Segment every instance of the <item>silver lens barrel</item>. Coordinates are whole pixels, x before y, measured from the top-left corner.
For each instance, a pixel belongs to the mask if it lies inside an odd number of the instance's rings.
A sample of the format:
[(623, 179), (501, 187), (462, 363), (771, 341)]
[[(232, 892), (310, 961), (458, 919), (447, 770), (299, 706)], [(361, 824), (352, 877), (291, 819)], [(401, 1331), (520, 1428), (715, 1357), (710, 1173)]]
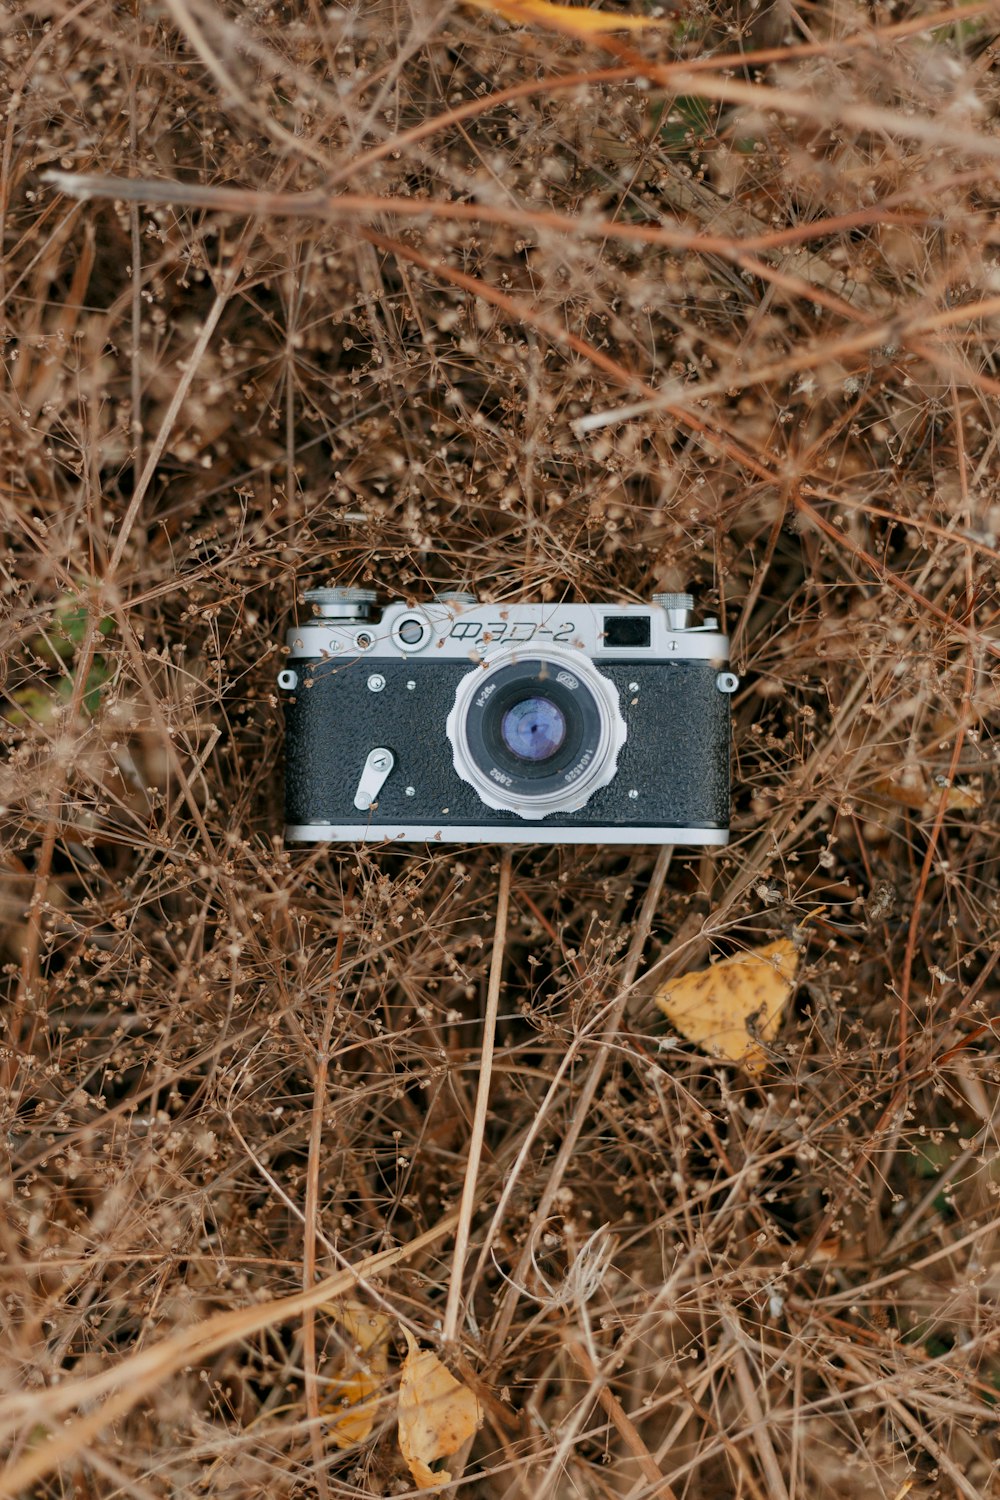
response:
[[(581, 651), (549, 646), (500, 648), (460, 681), (446, 727), (457, 775), (474, 789), (485, 806), (530, 820), (577, 811), (599, 789), (612, 781), (627, 733), (616, 688)], [(538, 739), (531, 745), (531, 732), (538, 729)]]

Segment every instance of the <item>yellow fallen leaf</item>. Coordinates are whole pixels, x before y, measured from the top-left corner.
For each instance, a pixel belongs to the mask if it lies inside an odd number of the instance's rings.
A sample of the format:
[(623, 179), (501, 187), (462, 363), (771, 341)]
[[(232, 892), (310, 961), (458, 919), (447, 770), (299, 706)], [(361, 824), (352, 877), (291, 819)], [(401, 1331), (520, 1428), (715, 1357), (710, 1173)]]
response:
[(327, 1311), (341, 1328), (346, 1339), (353, 1343), (356, 1352), (365, 1354), (379, 1348), (384, 1359), (389, 1332), (389, 1317), (353, 1299), (345, 1299), (341, 1302), (322, 1304), (323, 1310)]
[(332, 1380), (325, 1390), (319, 1409), (327, 1421), (327, 1431), (338, 1448), (346, 1449), (369, 1438), (377, 1414), (379, 1389), (384, 1382), (365, 1372), (358, 1373), (341, 1381)]
[(580, 6), (552, 3), (548, 0), (466, 0), (473, 8), (495, 12), (515, 24), (530, 24), (534, 22), (546, 27), (580, 37), (587, 37), (618, 30), (636, 31), (663, 24), (671, 18), (611, 13)]
[(401, 1374), (399, 1394), (398, 1427), (399, 1446), (418, 1487), (440, 1487), (450, 1482), (450, 1472), (430, 1468), (431, 1463), (455, 1453), (477, 1429), (482, 1419), (482, 1412), (475, 1394), (453, 1376), (431, 1350), (420, 1350), (408, 1331), (404, 1329), (408, 1350)]
[(766, 1055), (759, 1042), (769, 1042), (775, 1036), (794, 985), (800, 959), (799, 950), (791, 939), (783, 939), (720, 961), (710, 967), (669, 980), (655, 992), (655, 1002), (680, 1033), (712, 1056), (743, 1065), (750, 1073), (760, 1072)]
[(369, 1436), (377, 1414), (379, 1394), (386, 1387), (388, 1371), (387, 1349), (389, 1328), (388, 1317), (350, 1299), (322, 1306), (339, 1326), (342, 1338), (351, 1348), (339, 1350), (327, 1376), (320, 1410), (329, 1418), (328, 1431), (337, 1447), (343, 1449), (363, 1441)]

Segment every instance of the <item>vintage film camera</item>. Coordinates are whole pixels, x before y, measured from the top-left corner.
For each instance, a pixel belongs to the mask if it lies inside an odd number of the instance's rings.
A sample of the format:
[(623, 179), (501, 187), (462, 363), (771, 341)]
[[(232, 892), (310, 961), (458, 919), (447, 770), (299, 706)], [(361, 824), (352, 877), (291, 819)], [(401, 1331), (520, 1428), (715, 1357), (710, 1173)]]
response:
[(694, 624), (689, 594), (654, 594), (652, 604), (490, 604), (458, 591), (438, 594), (423, 605), (394, 603), (379, 611), (374, 591), (322, 587), (305, 593), (315, 616), (289, 631), (287, 665), (278, 675), (286, 717), (286, 840), (301, 842), (410, 842), (725, 845), (729, 837), (730, 698), (739, 681), (728, 669), (728, 641), (713, 618)]

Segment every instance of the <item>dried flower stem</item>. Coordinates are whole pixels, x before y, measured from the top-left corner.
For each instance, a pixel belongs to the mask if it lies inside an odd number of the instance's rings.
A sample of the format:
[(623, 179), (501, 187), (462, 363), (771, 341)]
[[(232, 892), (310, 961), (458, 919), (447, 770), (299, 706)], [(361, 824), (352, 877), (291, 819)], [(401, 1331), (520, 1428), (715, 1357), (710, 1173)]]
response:
[(442, 1336), (445, 1345), (453, 1344), (457, 1337), (461, 1312), (463, 1283), (472, 1219), (475, 1210), (482, 1149), (487, 1118), (509, 907), (512, 859), (511, 846), (502, 851), (497, 892), (496, 911), (476, 1097), (465, 1176), (463, 1186)]

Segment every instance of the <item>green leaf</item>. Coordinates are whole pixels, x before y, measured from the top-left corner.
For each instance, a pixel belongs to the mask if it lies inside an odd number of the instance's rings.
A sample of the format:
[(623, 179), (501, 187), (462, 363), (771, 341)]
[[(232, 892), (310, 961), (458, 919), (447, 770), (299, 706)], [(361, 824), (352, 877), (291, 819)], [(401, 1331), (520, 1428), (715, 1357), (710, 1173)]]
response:
[(704, 100), (694, 96), (678, 96), (665, 107), (659, 133), (660, 139), (664, 144), (677, 147), (688, 144), (690, 135), (699, 138), (714, 135), (715, 127), (709, 104)]
[(56, 700), (51, 690), (31, 686), (16, 689), (10, 696), (11, 702), (15, 706), (7, 710), (6, 719), (13, 725), (19, 728), (25, 728), (29, 723), (46, 724), (52, 722)]
[(915, 1176), (921, 1179), (930, 1179), (939, 1175), (950, 1163), (954, 1155), (954, 1150), (946, 1143), (935, 1143), (931, 1141), (915, 1143), (909, 1154), (914, 1163), (913, 1170)]
[(100, 706), (101, 690), (109, 679), (110, 674), (102, 658), (97, 657), (87, 676), (83, 698), (83, 705), (86, 712), (92, 716), (96, 714)]
[[(89, 610), (76, 596), (66, 595), (57, 603), (51, 632), (37, 635), (31, 642), (31, 649), (40, 659), (55, 665), (71, 660), (86, 635)], [(97, 627), (100, 634), (106, 637), (114, 628), (113, 617), (103, 617)]]

